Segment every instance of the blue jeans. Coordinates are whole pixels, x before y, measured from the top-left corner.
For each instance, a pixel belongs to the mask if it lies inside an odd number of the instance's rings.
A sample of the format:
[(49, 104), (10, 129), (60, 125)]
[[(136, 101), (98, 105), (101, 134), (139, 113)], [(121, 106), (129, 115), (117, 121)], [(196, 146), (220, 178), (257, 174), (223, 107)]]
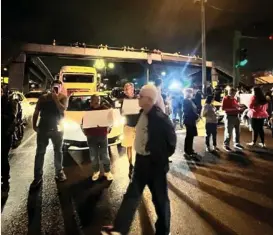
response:
[(49, 139), (51, 139), (53, 145), (54, 151), (54, 158), (55, 174), (57, 175), (63, 168), (63, 154), (62, 150), (63, 140), (63, 132), (54, 131), (44, 132), (38, 130), (37, 137), (37, 146), (35, 160), (34, 174), (34, 178), (38, 180), (42, 178), (43, 174), (44, 156), (46, 152), (46, 149), (49, 143)]
[(88, 136), (87, 139), (88, 145), (89, 147), (90, 159), (92, 163), (92, 167), (94, 172), (98, 172), (100, 169), (100, 162), (102, 162), (104, 169), (105, 172), (109, 172), (110, 170), (110, 159), (108, 151), (108, 141), (107, 136)]
[(168, 195), (168, 189), (166, 171), (163, 169), (155, 166), (151, 160), (151, 156), (142, 156), (137, 154), (136, 159), (132, 181), (130, 183), (125, 194), (122, 202), (114, 222), (114, 230), (124, 235), (128, 234), (137, 208), (139, 204), (144, 189), (147, 184), (152, 195), (153, 204), (154, 204), (157, 216), (158, 217), (155, 225), (156, 231), (155, 235), (169, 235), (170, 231), (170, 219), (171, 215), (170, 208), (170, 203)]
[(206, 146), (209, 147), (210, 145), (210, 138), (212, 135), (213, 145), (213, 146), (217, 146), (217, 123), (206, 123)]

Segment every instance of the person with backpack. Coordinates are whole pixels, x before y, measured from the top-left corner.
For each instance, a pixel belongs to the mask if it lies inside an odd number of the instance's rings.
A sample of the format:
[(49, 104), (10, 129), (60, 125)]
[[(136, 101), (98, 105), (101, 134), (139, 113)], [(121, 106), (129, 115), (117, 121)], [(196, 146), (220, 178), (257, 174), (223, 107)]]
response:
[(258, 144), (263, 148), (265, 147), (264, 130), (264, 122), (268, 117), (269, 116), (267, 112), (268, 104), (265, 96), (263, 92), (260, 87), (254, 87), (252, 91), (253, 96), (252, 96), (250, 100), (248, 116), (251, 118), (251, 123), (253, 131), (252, 134), (252, 142), (251, 142), (246, 145), (251, 146), (257, 145), (256, 144), (256, 142), (259, 135), (262, 143)]

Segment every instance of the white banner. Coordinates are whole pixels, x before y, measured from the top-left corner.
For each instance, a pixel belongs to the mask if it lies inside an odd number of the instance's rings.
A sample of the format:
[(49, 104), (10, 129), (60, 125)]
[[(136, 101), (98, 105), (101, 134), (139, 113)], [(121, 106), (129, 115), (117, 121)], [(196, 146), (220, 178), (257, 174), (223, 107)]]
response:
[(242, 94), (238, 97), (240, 97), (240, 104), (242, 104), (248, 107), (249, 107), (250, 102), (251, 98), (253, 95), (251, 94)]
[(138, 104), (138, 99), (124, 99), (122, 107), (122, 115), (127, 115), (138, 114), (140, 110), (139, 103)]
[(109, 110), (102, 110), (86, 111), (84, 116), (83, 119), (83, 127), (84, 129), (88, 128), (101, 127), (108, 127), (112, 125), (113, 125), (114, 117), (115, 116), (116, 116), (112, 109), (107, 109)]

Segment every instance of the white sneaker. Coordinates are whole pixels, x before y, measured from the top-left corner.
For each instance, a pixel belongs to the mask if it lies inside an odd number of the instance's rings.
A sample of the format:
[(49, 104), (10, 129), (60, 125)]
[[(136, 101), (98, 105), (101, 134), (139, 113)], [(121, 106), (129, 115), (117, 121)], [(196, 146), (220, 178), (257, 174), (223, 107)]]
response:
[(262, 148), (266, 148), (266, 145), (262, 143), (259, 143), (259, 146)]
[(111, 172), (105, 172), (104, 175), (106, 177), (108, 181), (112, 181), (113, 180), (113, 176)]
[(92, 176), (92, 180), (94, 181), (98, 180), (100, 175), (100, 171), (96, 172), (94, 172)]
[(256, 143), (252, 142), (248, 143), (247, 142), (247, 146), (252, 147), (256, 145)]

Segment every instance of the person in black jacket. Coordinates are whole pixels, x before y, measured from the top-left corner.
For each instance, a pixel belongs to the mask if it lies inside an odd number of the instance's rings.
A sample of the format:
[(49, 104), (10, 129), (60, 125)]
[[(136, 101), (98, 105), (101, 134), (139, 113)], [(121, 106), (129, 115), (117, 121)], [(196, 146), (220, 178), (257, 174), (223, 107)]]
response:
[(9, 191), (10, 168), (9, 162), (8, 157), (9, 159), (9, 152), (11, 148), (12, 140), (12, 133), (14, 132), (15, 124), (17, 113), (17, 107), (16, 103), (9, 99), (8, 94), (8, 88), (1, 87), (1, 190), (3, 195), (8, 193)]
[(110, 228), (105, 228), (102, 234), (120, 234), (125, 235), (129, 233), (130, 227), (143, 192), (145, 186), (148, 185), (152, 195), (154, 204), (158, 219), (155, 225), (157, 235), (169, 235), (170, 231), (170, 202), (168, 197), (167, 176), (166, 176), (169, 169), (169, 163), (168, 158), (175, 152), (176, 144), (176, 134), (171, 121), (166, 114), (163, 113), (162, 110), (155, 105), (157, 98), (157, 91), (155, 86), (151, 85), (144, 85), (140, 91), (139, 104), (142, 109), (136, 128), (136, 137), (135, 141), (136, 159), (132, 180), (129, 185), (125, 194), (121, 205), (114, 222), (114, 226)]
[(186, 134), (184, 146), (184, 152), (187, 157), (192, 157), (196, 154), (193, 149), (193, 141), (195, 136), (197, 136), (197, 130), (196, 123), (199, 118), (198, 109), (192, 99), (193, 95), (193, 93), (192, 89), (187, 89), (183, 92), (185, 93), (185, 98), (183, 104), (183, 120), (184, 124), (186, 127)]

